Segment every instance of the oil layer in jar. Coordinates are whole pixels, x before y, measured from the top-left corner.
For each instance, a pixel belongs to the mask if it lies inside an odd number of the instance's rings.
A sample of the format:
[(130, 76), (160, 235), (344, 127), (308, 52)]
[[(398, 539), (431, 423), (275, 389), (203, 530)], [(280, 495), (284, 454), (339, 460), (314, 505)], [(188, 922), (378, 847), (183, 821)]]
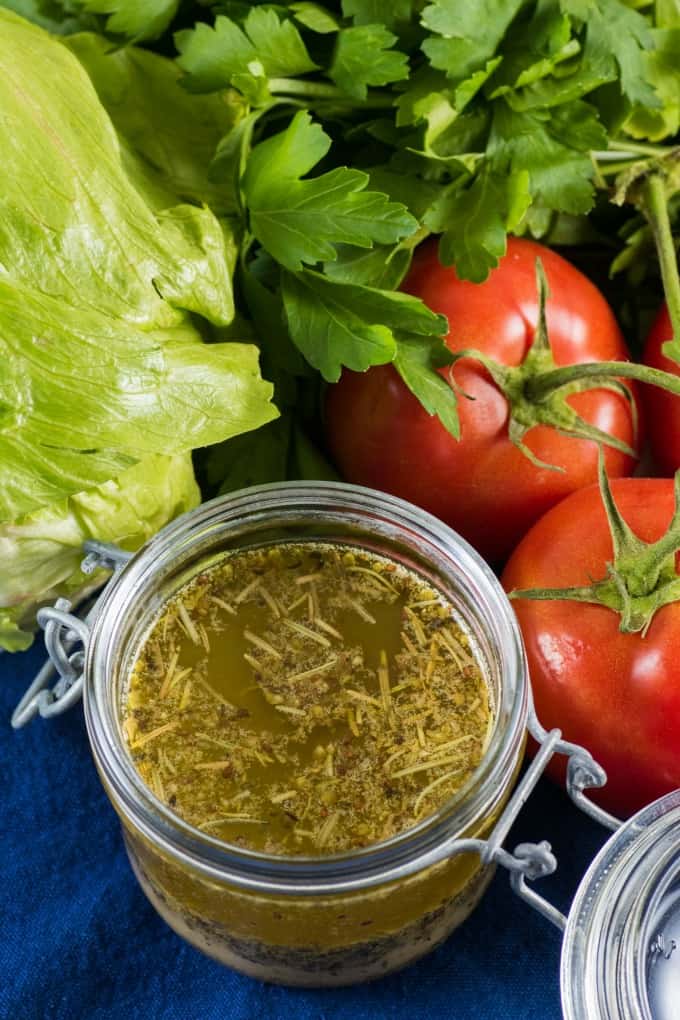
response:
[(453, 605), (415, 573), (365, 549), (320, 542), (299, 542), (235, 552), (197, 576), (169, 600), (144, 640), (132, 671), (122, 707), (123, 727), (135, 767), (156, 796), (190, 824), (228, 843), (277, 855), (338, 853), (378, 842), (407, 829), (434, 811), (466, 782), (486, 751), (494, 722), (485, 672)]

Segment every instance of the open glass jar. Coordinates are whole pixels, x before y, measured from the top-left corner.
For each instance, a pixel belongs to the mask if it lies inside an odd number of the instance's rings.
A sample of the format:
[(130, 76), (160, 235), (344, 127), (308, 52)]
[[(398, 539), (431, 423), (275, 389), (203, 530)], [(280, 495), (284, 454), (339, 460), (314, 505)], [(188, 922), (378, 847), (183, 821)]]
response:
[[(13, 725), (19, 728), (37, 713), (48, 718), (74, 703), (82, 689), (91, 748), (104, 787), (121, 820), (126, 847), (137, 878), (156, 910), (181, 936), (217, 960), (259, 979), (289, 984), (325, 986), (355, 983), (379, 977), (416, 960), (444, 939), (475, 907), (499, 862), (510, 871), (514, 891), (564, 929), (567, 921), (525, 882), (553, 872), (556, 863), (548, 844), (523, 844), (512, 854), (502, 847), (511, 825), (553, 754), (568, 756), (567, 787), (576, 804), (614, 829), (618, 823), (588, 801), (584, 790), (604, 783), (605, 775), (585, 750), (543, 730), (534, 713), (522, 642), (514, 613), (495, 575), (470, 546), (435, 518), (405, 502), (374, 491), (337, 483), (291, 483), (252, 488), (201, 506), (167, 526), (134, 556), (101, 543), (87, 543), (84, 570), (113, 569), (113, 577), (85, 621), (71, 614), (64, 599), (38, 613), (50, 658), (14, 712)], [(234, 552), (283, 542), (324, 542), (365, 549), (402, 565), (420, 576), (454, 606), (475, 648), (489, 685), (495, 725), (482, 760), (463, 787), (432, 815), (388, 840), (334, 856), (275, 856), (242, 849), (194, 828), (165, 806), (143, 782), (133, 763), (122, 729), (122, 699), (141, 642), (167, 601), (200, 572)], [(528, 729), (541, 747), (514, 791)], [(55, 666), (60, 678), (51, 690), (47, 686)], [(592, 1013), (592, 1020), (614, 1020), (614, 1015)], [(574, 1018), (591, 1020), (591, 1014), (575, 1012)]]
[[(490, 832), (510, 793), (522, 757), (528, 705), (528, 685), (522, 644), (515, 618), (496, 578), (474, 551), (437, 520), (394, 498), (343, 485), (295, 484), (264, 487), (208, 503), (167, 527), (125, 566), (103, 595), (89, 642), (85, 666), (85, 713), (93, 753), (103, 784), (122, 821), (126, 845), (135, 872), (150, 901), (173, 928), (204, 952), (254, 977), (291, 984), (330, 985), (372, 979), (411, 962), (445, 938), (472, 910), (490, 879), (494, 865), (473, 852), (451, 854), (452, 841), (483, 838)], [(189, 826), (160, 802), (142, 782), (131, 761), (120, 726), (121, 699), (139, 643), (163, 604), (196, 574), (234, 550), (264, 546), (283, 541), (339, 543), (371, 550), (416, 571), (455, 604), (476, 644), (491, 689), (495, 726), (485, 758), (464, 788), (437, 812), (412, 829), (379, 844), (329, 857), (276, 857), (238, 849)]]

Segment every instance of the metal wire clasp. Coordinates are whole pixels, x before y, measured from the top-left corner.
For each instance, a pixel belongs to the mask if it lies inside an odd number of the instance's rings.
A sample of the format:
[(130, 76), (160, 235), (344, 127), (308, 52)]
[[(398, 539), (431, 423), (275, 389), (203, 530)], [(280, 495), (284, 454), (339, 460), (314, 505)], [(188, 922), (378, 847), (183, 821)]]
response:
[[(71, 601), (59, 597), (53, 606), (41, 608), (37, 614), (37, 622), (45, 633), (45, 644), (49, 657), (28, 688), (11, 717), (11, 726), (16, 729), (21, 728), (37, 715), (47, 718), (63, 713), (81, 698), (83, 685), (83, 664), (90, 633), (90, 625), (97, 610), (96, 600), (83, 619), (71, 613)], [(85, 557), (81, 565), (82, 572), (89, 575), (101, 568), (110, 571), (115, 575), (133, 555), (111, 544), (92, 540), (84, 543)], [(47, 685), (56, 671), (59, 678), (52, 688)]]
[(557, 869), (557, 862), (548, 842), (519, 844), (511, 855), (503, 849), (502, 844), (517, 816), (533, 790), (551, 758), (556, 754), (568, 755), (567, 776), (567, 792), (578, 808), (607, 828), (617, 830), (621, 824), (619, 820), (596, 805), (586, 797), (585, 790), (602, 786), (606, 783), (606, 774), (585, 748), (562, 739), (560, 729), (547, 730), (538, 722), (531, 694), (527, 728), (540, 745), (539, 750), (508, 803), (488, 840), (476, 840), (462, 841), (477, 845), (468, 847), (478, 851), (483, 861), (498, 863), (510, 872), (510, 883), (514, 892), (562, 931), (566, 928), (567, 919), (556, 907), (530, 887), (527, 882), (549, 875)]
[[(569, 796), (579, 809), (603, 826), (614, 831), (620, 827), (621, 821), (598, 806), (586, 796), (585, 790), (604, 786), (607, 781), (606, 773), (587, 750), (581, 746), (564, 740), (560, 738), (554, 746), (553, 754), (562, 754), (568, 756), (566, 787)], [(532, 698), (530, 703), (527, 727), (531, 735), (542, 745), (549, 734), (538, 720)]]

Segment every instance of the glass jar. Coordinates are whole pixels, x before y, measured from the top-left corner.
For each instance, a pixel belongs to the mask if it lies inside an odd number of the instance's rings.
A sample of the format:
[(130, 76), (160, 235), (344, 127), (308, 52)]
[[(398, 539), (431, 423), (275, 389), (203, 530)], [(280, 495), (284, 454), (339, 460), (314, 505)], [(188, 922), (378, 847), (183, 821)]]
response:
[[(529, 698), (525, 657), (516, 618), (496, 577), (471, 547), (435, 518), (398, 499), (358, 487), (332, 483), (290, 483), (255, 488), (207, 503), (167, 526), (130, 560), (102, 595), (88, 645), (84, 674), (85, 715), (93, 754), (104, 787), (121, 820), (128, 854), (142, 889), (163, 918), (184, 938), (217, 960), (256, 978), (288, 984), (316, 986), (342, 985), (376, 978), (414, 961), (443, 940), (471, 912), (491, 879), (493, 865), (455, 845), (462, 838), (482, 839), (491, 831), (509, 796), (522, 759)], [(197, 573), (232, 551), (284, 541), (322, 541), (364, 547), (418, 572), (455, 604), (486, 669), (496, 721), (486, 754), (467, 784), (435, 813), (411, 829), (378, 844), (330, 857), (270, 856), (229, 845), (194, 828), (172, 813), (142, 782), (128, 754), (120, 723), (121, 696), (141, 641), (166, 600)]]
[(561, 988), (565, 1020), (680, 1020), (680, 789), (651, 804), (625, 823), (604, 846), (581, 882), (567, 920), (561, 963)]

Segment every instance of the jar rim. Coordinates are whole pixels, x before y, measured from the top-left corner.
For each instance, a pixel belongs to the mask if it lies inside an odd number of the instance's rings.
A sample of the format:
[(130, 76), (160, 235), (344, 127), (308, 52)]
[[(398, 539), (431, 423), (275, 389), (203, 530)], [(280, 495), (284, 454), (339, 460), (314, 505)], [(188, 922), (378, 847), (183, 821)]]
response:
[[(517, 762), (525, 731), (529, 697), (528, 673), (520, 629), (507, 597), (491, 568), (467, 542), (437, 518), (397, 497), (340, 482), (281, 482), (249, 488), (211, 500), (171, 522), (140, 549), (111, 582), (101, 598), (86, 656), (84, 695), (85, 716), (92, 752), (108, 793), (119, 813), (155, 845), (214, 879), (265, 892), (296, 895), (344, 892), (384, 883), (418, 871), (450, 856), (454, 843), (498, 801)], [(212, 837), (179, 818), (148, 789), (132, 764), (118, 725), (109, 684), (125, 614), (135, 605), (135, 589), (196, 536), (214, 529), (261, 527), (269, 521), (313, 519), (350, 522), (379, 537), (399, 535), (403, 541), (420, 542), (459, 573), (475, 594), (475, 609), (486, 627), (492, 628), (501, 679), (497, 719), (504, 715), (506, 726), (496, 725), (482, 761), (462, 789), (416, 826), (375, 844), (328, 856), (276, 856), (243, 849)]]
[(675, 790), (642, 809), (623, 824), (608, 840), (591, 863), (579, 885), (568, 916), (561, 953), (561, 999), (566, 1020), (652, 1020), (647, 974), (654, 942), (658, 935), (655, 924), (663, 909), (663, 901), (673, 881), (677, 887), (680, 875), (680, 790)]

